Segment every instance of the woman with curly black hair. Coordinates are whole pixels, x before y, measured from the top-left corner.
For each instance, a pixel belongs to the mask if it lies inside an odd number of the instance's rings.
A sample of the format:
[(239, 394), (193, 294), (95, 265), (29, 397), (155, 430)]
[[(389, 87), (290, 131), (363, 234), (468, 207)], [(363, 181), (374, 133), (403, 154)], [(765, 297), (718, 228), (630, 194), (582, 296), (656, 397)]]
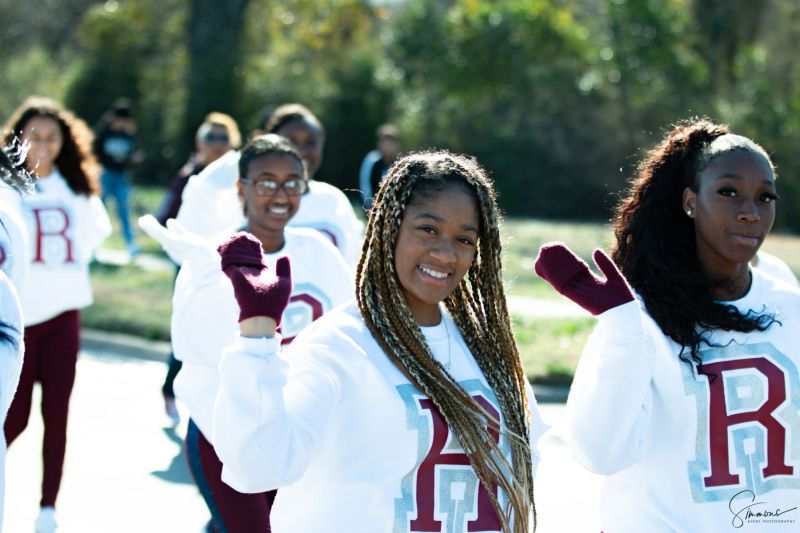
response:
[(91, 150), (92, 132), (84, 122), (55, 101), (40, 97), (29, 97), (13, 114), (6, 125), (5, 144), (9, 145), (19, 139), (30, 146), (26, 161), (27, 169), (35, 178), (35, 191), (22, 200), (22, 210), (29, 236), (27, 281), (19, 289), (25, 326), (25, 354), (19, 386), (3, 428), (9, 445), (26, 429), (32, 405), (32, 392), (36, 381), (41, 384), (44, 429), (43, 450), (43, 475), (41, 509), (36, 525), (36, 532), (55, 531), (55, 503), (60, 487), (67, 437), (68, 407), (74, 381), (80, 342), (80, 310), (93, 302), (88, 266), (94, 251), (111, 232), (110, 221), (98, 195), (98, 168)]
[(800, 291), (749, 266), (774, 222), (777, 195), (773, 163), (763, 148), (706, 118), (677, 124), (643, 161), (625, 199), (619, 204), (613, 223), (616, 240), (612, 261), (598, 249), (593, 256), (605, 279), (596, 278), (585, 264), (560, 243), (542, 246), (535, 270), (560, 292), (599, 317), (598, 325), (585, 347), (568, 402), (572, 450), (577, 460), (588, 469), (606, 476), (601, 517), (606, 531), (625, 532), (695, 531), (714, 532), (747, 525), (800, 520), (800, 450), (797, 445), (800, 428), (800, 344), (796, 341), (800, 318)]

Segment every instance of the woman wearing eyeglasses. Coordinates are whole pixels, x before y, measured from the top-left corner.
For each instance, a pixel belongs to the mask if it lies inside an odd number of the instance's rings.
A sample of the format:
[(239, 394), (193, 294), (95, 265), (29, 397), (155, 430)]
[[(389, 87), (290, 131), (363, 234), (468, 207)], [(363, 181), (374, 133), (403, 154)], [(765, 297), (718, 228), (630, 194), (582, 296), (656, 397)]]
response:
[[(196, 246), (182, 258), (182, 267), (177, 279), (173, 303), (172, 340), (176, 357), (184, 362), (175, 382), (175, 395), (189, 410), (190, 418), (186, 442), (191, 471), (212, 515), (212, 525), (215, 531), (268, 531), (269, 512), (275, 493), (247, 494), (236, 492), (221, 481), (221, 464), (210, 441), (212, 424), (213, 403), (219, 383), (217, 366), (224, 348), (231, 343), (238, 329), (239, 310), (229, 281), (222, 273), (219, 254), (207, 247)], [(315, 230), (286, 227), (289, 221), (299, 208), (302, 195), (308, 187), (305, 165), (296, 148), (286, 138), (271, 134), (254, 138), (243, 147), (239, 164), (238, 192), (246, 219), (244, 230), (255, 236), (262, 244), (265, 262), (274, 269), (278, 256), (289, 256), (292, 266), (293, 287), (288, 306), (282, 315), (281, 330), (282, 344), (289, 344), (299, 332), (335, 306), (354, 297), (353, 281), (346, 264), (334, 246)], [(161, 235), (153, 235), (167, 250), (179, 240), (181, 228), (177, 224), (171, 231), (155, 228)], [(218, 243), (228, 238), (229, 234), (213, 240)]]

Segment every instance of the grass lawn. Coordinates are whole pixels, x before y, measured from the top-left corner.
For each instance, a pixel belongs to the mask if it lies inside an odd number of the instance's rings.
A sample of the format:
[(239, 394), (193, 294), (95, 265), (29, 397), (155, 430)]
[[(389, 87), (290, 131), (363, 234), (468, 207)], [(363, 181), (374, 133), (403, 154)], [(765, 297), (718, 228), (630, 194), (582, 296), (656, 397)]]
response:
[(511, 218), (505, 221), (502, 228), (504, 252), (504, 276), (508, 293), (515, 295), (542, 298), (562, 298), (549, 285), (535, 274), (533, 267), (540, 245), (550, 241), (564, 241), (579, 255), (592, 264), (591, 257), (593, 250), (599, 246), (607, 248), (611, 242), (612, 236), (609, 228), (605, 225), (594, 223), (570, 223)]
[(95, 303), (82, 311), (82, 322), (86, 327), (141, 336), (150, 339), (169, 340), (172, 289), (174, 273), (170, 272), (159, 272), (147, 271), (132, 265), (119, 266), (93, 263), (91, 267), (91, 277)]
[(513, 325), (520, 355), (527, 375), (535, 381), (550, 384), (568, 384), (571, 380), (583, 347), (596, 322), (594, 318), (537, 318), (513, 316)]
[[(167, 188), (159, 186), (137, 186), (132, 189), (129, 209), (131, 222), (134, 230), (134, 237), (136, 242), (145, 253), (162, 253), (160, 245), (151, 239), (140, 230), (137, 223), (139, 217), (146, 214), (155, 214), (161, 204)], [(113, 228), (113, 233), (103, 244), (104, 248), (120, 250), (125, 250), (125, 244), (121, 234), (120, 225), (116, 205), (111, 198), (106, 206)]]
[[(146, 271), (134, 265), (115, 266), (94, 264), (91, 271), (96, 304), (83, 311), (83, 323), (89, 327), (138, 335), (152, 339), (168, 340), (170, 320), (173, 273)], [(533, 270), (533, 263), (540, 245), (551, 240), (562, 240), (591, 264), (591, 253), (596, 246), (608, 248), (612, 237), (607, 225), (600, 224), (551, 222), (528, 219), (508, 219), (503, 226), (505, 277), (509, 294), (542, 298), (562, 298), (550, 286), (536, 276)], [(551, 383), (569, 383), (583, 346), (596, 321), (591, 318), (536, 318), (513, 316), (513, 324), (521, 355), (528, 375), (537, 381)], [(765, 250), (784, 259), (800, 277), (800, 237), (777, 234), (769, 237), (764, 246)], [(155, 187), (137, 187), (133, 194), (132, 222), (139, 216), (156, 210), (163, 196), (163, 189)], [(123, 250), (125, 245), (119, 234), (119, 224), (112, 204), (109, 209), (115, 233), (103, 246)], [(137, 242), (146, 252), (161, 253), (159, 245), (140, 232), (136, 226)]]

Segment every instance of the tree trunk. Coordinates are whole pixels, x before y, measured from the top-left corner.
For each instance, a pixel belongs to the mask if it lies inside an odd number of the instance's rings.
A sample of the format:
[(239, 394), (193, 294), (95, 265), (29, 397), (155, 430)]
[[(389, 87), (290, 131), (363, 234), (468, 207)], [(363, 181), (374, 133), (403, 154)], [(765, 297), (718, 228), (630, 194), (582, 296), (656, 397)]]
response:
[(188, 90), (182, 130), (184, 134), (180, 142), (186, 153), (192, 150), (195, 131), (209, 111), (220, 111), (236, 116), (241, 92), (240, 84), (241, 76), (237, 76), (236, 71), (241, 59), (241, 40), (244, 28), (244, 16), (249, 0), (191, 0), (187, 31), (188, 43)]

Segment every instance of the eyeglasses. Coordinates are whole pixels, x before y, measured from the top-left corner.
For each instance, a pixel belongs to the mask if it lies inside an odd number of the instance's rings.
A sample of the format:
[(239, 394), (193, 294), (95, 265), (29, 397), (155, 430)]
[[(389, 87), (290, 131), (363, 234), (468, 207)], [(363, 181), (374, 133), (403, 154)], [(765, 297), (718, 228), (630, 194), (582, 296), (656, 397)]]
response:
[(258, 196), (265, 196), (269, 197), (273, 196), (282, 188), (288, 196), (299, 196), (305, 193), (308, 189), (308, 184), (306, 180), (302, 179), (290, 179), (282, 183), (282, 184), (272, 180), (258, 180), (247, 178), (240, 178), (240, 181), (245, 184), (252, 184)]
[(210, 132), (203, 135), (203, 139), (205, 143), (212, 143), (216, 142), (224, 144), (228, 144), (230, 140), (228, 134), (214, 134)]

